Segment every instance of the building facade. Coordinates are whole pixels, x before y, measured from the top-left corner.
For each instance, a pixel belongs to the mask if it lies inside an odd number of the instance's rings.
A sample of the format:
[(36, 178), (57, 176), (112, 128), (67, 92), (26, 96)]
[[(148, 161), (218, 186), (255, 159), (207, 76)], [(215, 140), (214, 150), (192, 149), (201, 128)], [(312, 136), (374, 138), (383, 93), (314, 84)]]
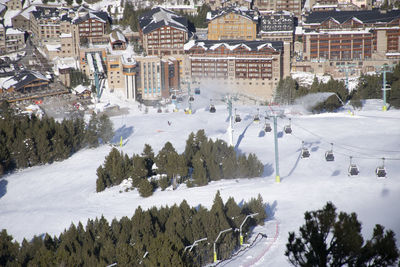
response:
[(260, 27), (259, 36), (261, 40), (280, 41), (288, 42), (293, 44), (294, 38), (294, 31), (295, 19), (292, 13), (282, 11), (277, 12), (262, 12), (260, 18)]
[(310, 14), (303, 23), (303, 28), (296, 27), (294, 51), (296, 58), (292, 61), (293, 70), (312, 71), (322, 73), (334, 73), (339, 71), (343, 65), (353, 65), (352, 70), (360, 72), (375, 71), (375, 67), (386, 63), (395, 64), (400, 61), (400, 10), (393, 10), (389, 12), (381, 12), (378, 10), (364, 10), (362, 11), (336, 11), (314, 12)]
[(257, 11), (251, 10), (244, 10), (238, 7), (230, 7), (228, 8), (221, 9), (214, 11), (212, 11), (207, 14), (208, 28), (208, 40), (246, 40), (248, 41), (257, 39), (256, 38), (258, 22), (259, 15)]
[(8, 28), (6, 31), (6, 36), (5, 40), (6, 50), (8, 53), (20, 50), (25, 47), (25, 33), (19, 30), (11, 28)]
[(187, 56), (187, 61), (186, 70), (190, 73), (185, 77), (191, 77), (190, 81), (193, 87), (214, 87), (214, 91), (219, 88), (228, 88), (233, 92), (248, 95), (260, 99), (267, 100), (271, 100), (276, 86), (280, 79), (289, 75), (290, 69), (290, 44), (279, 41), (275, 42), (259, 41), (226, 41), (222, 42), (209, 40), (200, 42), (192, 41), (185, 45), (185, 49)]
[(255, 0), (253, 8), (257, 8), (260, 11), (271, 11), (269, 10), (278, 11), (287, 11), (292, 13), (297, 17), (301, 17), (303, 5), (305, 1), (301, 0)]
[(138, 69), (136, 60), (129, 56), (115, 55), (107, 55), (107, 68), (108, 88), (114, 92), (118, 91), (127, 99), (131, 99), (135, 100), (137, 95), (137, 77), (136, 77)]
[(139, 98), (146, 102), (158, 101), (164, 98), (169, 98), (173, 90), (177, 89), (179, 86), (179, 64), (177, 60), (173, 57), (160, 59), (159, 57), (153, 56), (149, 56), (145, 57), (136, 57), (140, 71), (138, 85), (138, 92)]
[(187, 19), (174, 13), (174, 12), (158, 7), (159, 8), (154, 8), (149, 12), (141, 16), (139, 20), (140, 32), (140, 36), (143, 47), (146, 54), (151, 56), (154, 55), (164, 56), (175, 55), (183, 55), (184, 51), (183, 49), (184, 45), (192, 35), (188, 28)]
[(22, 8), (22, 2), (19, 0), (0, 0), (0, 3), (6, 6), (8, 10), (21, 10)]

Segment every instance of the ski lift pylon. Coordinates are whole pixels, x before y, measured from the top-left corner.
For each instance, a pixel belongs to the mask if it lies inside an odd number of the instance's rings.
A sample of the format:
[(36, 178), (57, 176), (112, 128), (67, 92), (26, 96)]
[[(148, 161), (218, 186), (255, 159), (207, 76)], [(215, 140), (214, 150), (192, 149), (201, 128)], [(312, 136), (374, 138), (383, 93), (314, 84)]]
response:
[(259, 110), (257, 107), (257, 113), (254, 117), (254, 122), (258, 123), (260, 120), (259, 114)]
[(348, 176), (352, 177), (357, 176), (358, 176), (359, 172), (359, 170), (357, 166), (357, 165), (352, 163), (352, 156), (350, 156), (350, 164), (348, 170)]
[(334, 161), (333, 147), (333, 143), (331, 143), (331, 150), (326, 151), (325, 156), (326, 161)]
[(384, 165), (384, 162), (385, 158), (382, 158), (382, 165), (377, 167), (375, 171), (375, 173), (378, 179), (379, 178), (386, 178), (387, 174), (386, 169)]

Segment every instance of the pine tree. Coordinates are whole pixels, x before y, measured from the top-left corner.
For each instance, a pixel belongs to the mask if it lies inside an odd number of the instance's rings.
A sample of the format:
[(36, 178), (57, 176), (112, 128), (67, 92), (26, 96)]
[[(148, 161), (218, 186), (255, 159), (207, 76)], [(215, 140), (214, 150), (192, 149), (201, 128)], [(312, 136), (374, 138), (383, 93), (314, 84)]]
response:
[(192, 179), (193, 177), (194, 182), (197, 186), (201, 186), (209, 184), (208, 183), (206, 169), (204, 166), (204, 161), (201, 156), (200, 152), (196, 153), (192, 160), (193, 168)]
[(364, 241), (361, 232), (361, 223), (359, 222), (355, 213), (348, 214), (343, 212), (337, 215), (335, 206), (329, 202), (320, 210), (305, 213), (305, 225), (300, 227), (300, 235), (298, 238), (294, 232), (290, 232), (285, 254), (290, 262), (295, 266), (388, 266), (392, 265), (397, 261), (399, 254), (393, 232), (388, 230), (384, 235), (384, 229), (380, 225), (376, 225), (372, 240), (368, 241), (363, 245)]
[(139, 185), (139, 192), (142, 197), (148, 197), (152, 195), (153, 193), (153, 187), (150, 182), (146, 179), (142, 179)]
[(6, 230), (4, 228), (0, 233), (0, 266), (8, 266), (17, 265), (16, 261), (18, 253), (19, 246), (18, 243), (12, 242), (13, 238), (12, 236), (8, 235)]
[(101, 138), (103, 143), (109, 143), (111, 140), (114, 134), (113, 125), (111, 121), (107, 115), (103, 114), (99, 119), (99, 123), (97, 127), (98, 129), (99, 137)]
[(152, 147), (148, 144), (145, 144), (144, 149), (142, 153), (142, 157), (143, 157), (145, 162), (145, 166), (147, 170), (147, 176), (151, 176), (153, 175), (153, 171), (152, 168), (154, 163), (155, 157)]
[(86, 136), (85, 136), (87, 144), (88, 142), (89, 147), (96, 147), (99, 145), (98, 134), (98, 119), (96, 114), (94, 113), (92, 113), (86, 132)]
[(186, 142), (185, 150), (184, 153), (187, 163), (189, 167), (192, 167), (192, 160), (198, 149), (195, 143), (195, 136), (193, 132), (191, 133), (190, 133)]

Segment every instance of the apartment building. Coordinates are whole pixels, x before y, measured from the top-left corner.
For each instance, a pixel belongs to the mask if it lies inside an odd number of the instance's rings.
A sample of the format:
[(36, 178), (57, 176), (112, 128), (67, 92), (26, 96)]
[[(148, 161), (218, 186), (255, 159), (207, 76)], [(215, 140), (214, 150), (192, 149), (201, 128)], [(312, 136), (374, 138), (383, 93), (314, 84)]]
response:
[(110, 20), (108, 16), (107, 12), (99, 11), (95, 11), (84, 7), (80, 7), (77, 11), (77, 17), (72, 19), (72, 24), (77, 25), (79, 34), (79, 37), (82, 43), (82, 39), (87, 39), (89, 43), (96, 44), (104, 44), (108, 43), (109, 39), (108, 34), (107, 36), (106, 30), (110, 25)]
[(0, 54), (4, 54), (13, 52), (17, 51), (21, 49), (25, 46), (25, 33), (21, 31), (11, 28), (9, 28), (5, 29), (3, 25), (0, 25)]
[(0, 4), (2, 4), (6, 6), (7, 8), (7, 10), (18, 10), (22, 9), (22, 2), (19, 0), (0, 0)]
[(279, 41), (289, 42), (289, 43), (293, 44), (294, 38), (294, 32), (295, 18), (292, 13), (285, 11), (279, 11), (277, 12), (273, 11), (268, 12), (261, 12), (260, 21), (260, 28), (259, 35), (260, 39), (264, 40)]
[[(394, 10), (387, 12), (381, 12), (378, 10), (365, 10), (361, 11), (337, 11), (315, 12), (311, 13), (305, 20), (302, 28), (296, 29), (295, 53), (297, 57), (297, 63), (293, 65), (296, 68), (302, 65), (311, 69), (321, 68), (319, 70), (328, 72), (337, 65), (348, 64), (355, 64), (361, 71), (371, 71), (375, 69), (375, 65), (386, 63), (396, 63), (400, 58), (400, 10)], [(302, 61), (317, 62), (319, 67), (314, 64), (308, 64), (301, 63)]]
[(208, 40), (246, 40), (248, 41), (256, 39), (257, 29), (259, 14), (257, 11), (239, 7), (231, 6), (231, 7), (220, 9), (213, 11), (208, 12), (207, 16), (208, 28)]
[(252, 4), (252, 0), (205, 0), (205, 3), (209, 5), (212, 11), (213, 10), (214, 11), (225, 7), (232, 6), (232, 5), (245, 7), (249, 9), (250, 9)]
[(136, 60), (130, 56), (124, 55), (107, 55), (107, 69), (108, 87), (111, 91), (115, 92), (117, 91), (121, 94), (127, 99), (131, 99), (135, 100), (137, 95), (137, 85), (136, 87), (137, 79), (137, 75), (138, 69)]
[(253, 8), (257, 8), (260, 11), (267, 11), (271, 10), (278, 11), (287, 11), (292, 13), (297, 17), (301, 17), (303, 5), (305, 1), (303, 0), (255, 0), (254, 3)]
[(4, 27), (1, 23), (0, 25), (0, 54), (4, 54), (6, 53), (6, 49), (5, 38), (6, 40), (5, 29)]
[(184, 51), (183, 49), (184, 45), (192, 35), (188, 28), (187, 19), (171, 11), (158, 7), (152, 9), (150, 12), (146, 13), (139, 18), (140, 36), (144, 50), (147, 55), (157, 55), (161, 56), (178, 55), (183, 55)]
[(274, 42), (266, 41), (242, 41), (238, 40), (218, 41), (207, 40), (205, 41), (189, 41), (185, 46), (185, 51), (187, 55), (187, 59), (185, 69), (187, 73), (186, 77), (191, 77), (190, 81), (193, 86), (206, 87), (212, 87), (216, 90), (223, 88), (232, 92), (243, 94), (265, 100), (271, 100), (276, 86), (280, 79), (289, 75), (290, 71), (290, 44), (279, 41)]
[(31, 32), (31, 27), (30, 14), (31, 12), (36, 10), (36, 7), (39, 5), (30, 5), (29, 7), (25, 8), (22, 10), (16, 15), (11, 18), (12, 26), (13, 28), (25, 31)]
[(179, 64), (177, 59), (173, 57), (165, 58), (161, 59), (156, 56), (147, 56), (145, 57), (139, 57), (135, 58), (138, 63), (140, 70), (138, 85), (138, 98), (146, 102), (150, 102), (162, 100), (164, 98), (169, 98), (172, 91), (179, 88)]
[(8, 53), (17, 51), (22, 49), (25, 45), (25, 33), (19, 30), (11, 28), (8, 28), (5, 33), (6, 35), (5, 42), (6, 50)]

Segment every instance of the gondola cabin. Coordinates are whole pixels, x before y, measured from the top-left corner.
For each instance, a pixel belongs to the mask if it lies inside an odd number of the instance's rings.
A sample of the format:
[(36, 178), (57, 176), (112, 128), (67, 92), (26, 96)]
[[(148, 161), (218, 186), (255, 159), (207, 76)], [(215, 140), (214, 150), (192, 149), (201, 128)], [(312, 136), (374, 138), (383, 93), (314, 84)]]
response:
[(308, 149), (306, 148), (302, 148), (301, 158), (309, 158), (310, 157), (310, 153)]
[(328, 150), (325, 154), (325, 157), (326, 161), (331, 162), (329, 161), (334, 161), (335, 158), (332, 150), (329, 151)]
[(259, 115), (255, 115), (254, 118), (254, 122), (258, 123), (260, 120)]
[(272, 130), (272, 129), (269, 123), (266, 123), (264, 127), (264, 131), (267, 132), (271, 132)]
[(285, 127), (284, 125), (284, 132), (287, 134), (292, 134), (292, 129), (290, 125), (286, 125)]
[(236, 123), (241, 122), (241, 118), (240, 115), (235, 115), (235, 121)]
[(377, 167), (375, 171), (375, 173), (378, 179), (379, 178), (386, 178), (387, 173), (386, 170), (385, 165), (384, 167), (384, 162), (385, 158), (382, 158), (382, 165)]
[(351, 177), (357, 176), (359, 174), (359, 170), (356, 164), (350, 164), (348, 171), (348, 175)]
[(173, 94), (171, 97), (172, 100), (176, 100), (177, 99), (176, 95)]
[(194, 101), (194, 97), (193, 96), (189, 96), (189, 102), (193, 102)]
[(200, 95), (200, 88), (195, 88), (195, 93), (196, 95)]
[(211, 112), (209, 113), (215, 113), (216, 111), (216, 109), (214, 105), (210, 105), (209, 111)]

